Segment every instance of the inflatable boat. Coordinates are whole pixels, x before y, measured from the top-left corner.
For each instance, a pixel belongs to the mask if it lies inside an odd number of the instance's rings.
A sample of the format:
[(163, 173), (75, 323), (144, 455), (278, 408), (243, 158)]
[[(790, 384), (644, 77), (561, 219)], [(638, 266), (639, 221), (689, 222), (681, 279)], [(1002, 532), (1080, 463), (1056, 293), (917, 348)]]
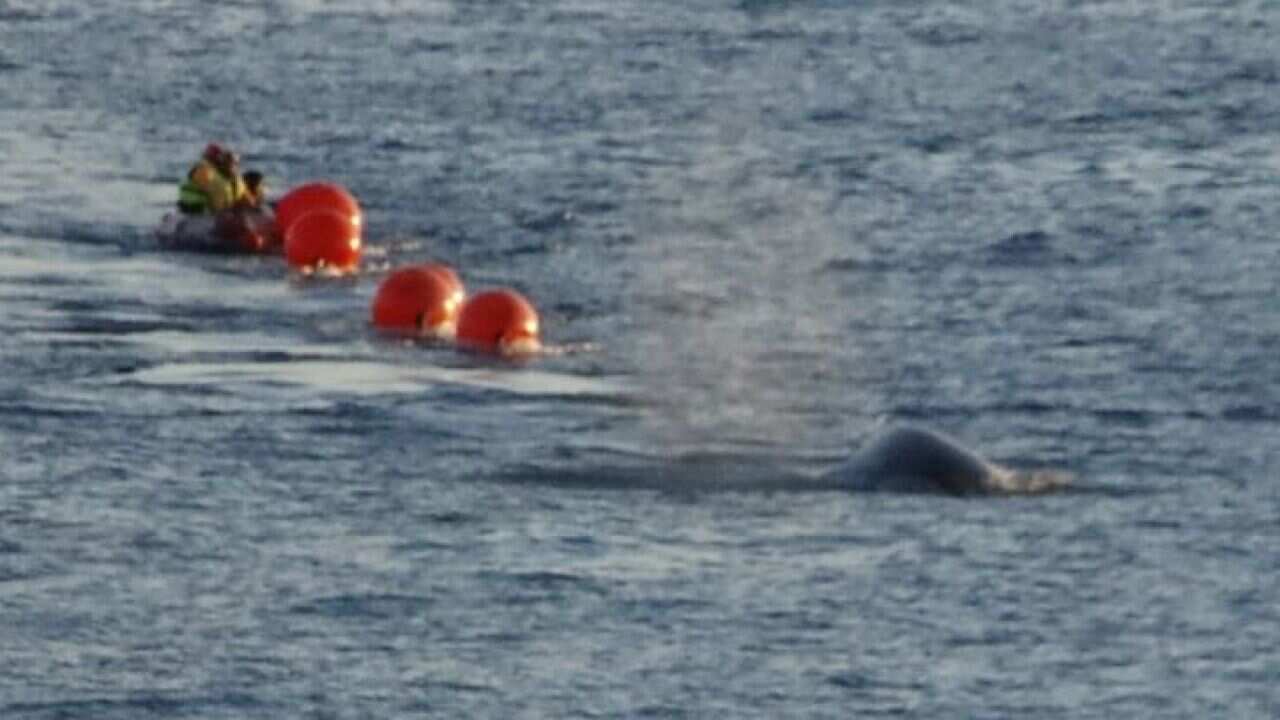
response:
[(155, 232), (155, 237), (160, 246), (167, 249), (196, 252), (230, 254), (256, 254), (281, 252), (283, 243), (277, 231), (273, 214), (267, 209), (238, 208), (211, 214), (188, 215), (176, 211), (165, 214)]

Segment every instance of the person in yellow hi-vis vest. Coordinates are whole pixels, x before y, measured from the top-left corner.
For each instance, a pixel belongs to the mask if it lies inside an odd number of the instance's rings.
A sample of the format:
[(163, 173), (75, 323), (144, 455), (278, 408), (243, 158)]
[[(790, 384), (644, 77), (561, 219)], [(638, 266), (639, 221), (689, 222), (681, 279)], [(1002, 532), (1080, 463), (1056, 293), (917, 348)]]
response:
[(236, 154), (214, 143), (206, 147), (199, 161), (193, 165), (179, 189), (178, 208), (184, 214), (198, 214), (213, 213), (234, 207), (243, 202), (249, 192), (239, 171), (239, 159)]

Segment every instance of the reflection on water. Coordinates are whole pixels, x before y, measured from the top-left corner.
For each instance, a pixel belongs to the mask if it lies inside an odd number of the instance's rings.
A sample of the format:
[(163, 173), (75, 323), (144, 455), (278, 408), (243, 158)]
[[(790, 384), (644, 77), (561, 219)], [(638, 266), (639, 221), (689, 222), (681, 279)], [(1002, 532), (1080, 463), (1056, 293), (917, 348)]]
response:
[(249, 391), (258, 383), (280, 383), (299, 386), (299, 390), (361, 394), (412, 393), (421, 392), (433, 385), (448, 384), (495, 390), (522, 395), (566, 396), (625, 400), (629, 393), (628, 386), (619, 382), (532, 370), (473, 369), (398, 365), (372, 361), (297, 359), (284, 362), (260, 362), (188, 363), (161, 365), (114, 378), (111, 382), (135, 382), (147, 385), (219, 385), (231, 390)]

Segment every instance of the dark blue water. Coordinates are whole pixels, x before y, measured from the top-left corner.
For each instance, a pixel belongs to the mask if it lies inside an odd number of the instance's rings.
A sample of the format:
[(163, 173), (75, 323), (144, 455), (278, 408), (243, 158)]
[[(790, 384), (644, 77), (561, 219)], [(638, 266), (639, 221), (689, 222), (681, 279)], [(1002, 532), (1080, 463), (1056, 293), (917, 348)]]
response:
[[(850, 2), (761, 0), (488, 2), (265, 0), (219, 3), (0, 0), (0, 718), (716, 717), (1265, 718), (1280, 716), (1280, 492), (1280, 300), (1280, 59), (1280, 7), (1264, 2)], [(231, 143), (277, 192), (319, 177), (347, 184), (366, 208), (366, 260), (354, 279), (294, 278), (279, 259), (160, 252), (149, 237), (190, 161), (210, 139)], [(428, 259), (454, 264), (470, 289), (513, 285), (540, 307), (546, 342), (594, 349), (514, 366), (432, 345), (386, 341), (367, 328), (369, 300), (388, 268)], [(1077, 480), (1066, 492), (1010, 499), (788, 490), (892, 426), (933, 427), (1002, 464), (1069, 471)]]

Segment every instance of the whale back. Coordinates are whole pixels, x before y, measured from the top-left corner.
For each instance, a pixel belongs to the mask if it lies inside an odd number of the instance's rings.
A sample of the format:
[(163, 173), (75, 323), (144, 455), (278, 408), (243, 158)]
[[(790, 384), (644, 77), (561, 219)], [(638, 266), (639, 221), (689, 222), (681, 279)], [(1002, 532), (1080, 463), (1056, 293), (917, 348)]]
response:
[(932, 431), (909, 427), (895, 429), (882, 436), (828, 475), (828, 479), (852, 490), (915, 493), (944, 493), (958, 495), (993, 493), (1038, 493), (1058, 489), (1067, 483), (1067, 478), (1061, 474), (1043, 471), (1033, 472), (1014, 471), (988, 461), (948, 437)]

